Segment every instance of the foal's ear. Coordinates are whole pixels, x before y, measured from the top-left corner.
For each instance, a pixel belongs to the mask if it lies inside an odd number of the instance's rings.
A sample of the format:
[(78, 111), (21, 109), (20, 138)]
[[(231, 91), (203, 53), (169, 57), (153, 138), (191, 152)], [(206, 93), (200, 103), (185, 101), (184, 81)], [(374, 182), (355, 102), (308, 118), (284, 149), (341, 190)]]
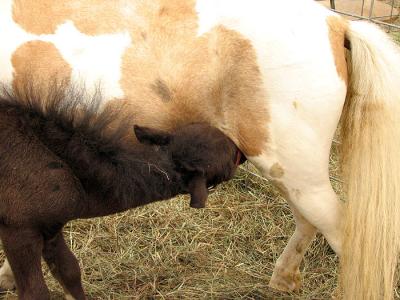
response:
[(169, 144), (172, 138), (172, 135), (166, 132), (159, 130), (146, 127), (142, 127), (137, 125), (134, 126), (134, 131), (137, 138), (139, 142), (144, 144), (151, 145), (156, 145), (163, 146)]

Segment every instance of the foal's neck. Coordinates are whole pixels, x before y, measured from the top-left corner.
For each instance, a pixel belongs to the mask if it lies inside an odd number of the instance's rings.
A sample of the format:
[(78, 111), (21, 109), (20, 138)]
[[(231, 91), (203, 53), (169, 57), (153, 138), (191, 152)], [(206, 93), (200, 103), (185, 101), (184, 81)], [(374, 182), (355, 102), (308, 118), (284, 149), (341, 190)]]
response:
[[(19, 130), (29, 135), (34, 134), (48, 149), (61, 158), (79, 180), (87, 196), (77, 212), (73, 214), (76, 218), (81, 218), (108, 215), (153, 202), (168, 199), (180, 193), (185, 192), (181, 187), (181, 178), (175, 170), (168, 151), (138, 144), (128, 148), (123, 146), (121, 132), (105, 136), (105, 125), (111, 119), (110, 115), (104, 114), (97, 118), (93, 118), (88, 114), (87, 122), (81, 121), (80, 126), (75, 126), (74, 119), (60, 113), (46, 114), (36, 107), (28, 108), (12, 101), (0, 104), (2, 110), (7, 111), (7, 116), (12, 117), (21, 124)], [(60, 106), (56, 103), (52, 111), (56, 111)], [(77, 109), (69, 111), (69, 114), (78, 113)]]
[(85, 209), (76, 217), (83, 218), (108, 215), (153, 202), (171, 198), (182, 192), (180, 184), (181, 180), (178, 173), (174, 170), (169, 154), (165, 151), (159, 150), (148, 146), (136, 145), (127, 149), (119, 145), (105, 145), (102, 140), (87, 136), (79, 132), (75, 132), (60, 143), (60, 139), (55, 140), (49, 139), (43, 141), (49, 149), (53, 151), (66, 162), (73, 172), (81, 182), (87, 194)]

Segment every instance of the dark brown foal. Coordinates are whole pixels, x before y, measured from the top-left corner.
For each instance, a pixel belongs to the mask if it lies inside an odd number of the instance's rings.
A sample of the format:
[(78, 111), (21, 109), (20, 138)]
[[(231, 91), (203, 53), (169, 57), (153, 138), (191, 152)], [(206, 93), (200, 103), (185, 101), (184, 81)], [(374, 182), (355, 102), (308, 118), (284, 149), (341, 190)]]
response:
[(237, 166), (238, 149), (222, 132), (206, 124), (192, 124), (171, 133), (135, 126), (135, 133), (141, 144), (125, 147), (122, 140), (127, 128), (123, 124), (114, 130), (110, 130), (113, 119), (112, 112), (105, 110), (100, 112), (96, 103), (87, 105), (77, 97), (70, 99), (62, 93), (53, 92), (45, 99), (39, 98), (37, 93), (3, 93), (0, 99), (0, 237), (13, 272), (20, 299), (49, 299), (49, 294), (41, 271), (41, 256), (45, 259), (53, 275), (63, 287), (66, 293), (75, 299), (85, 299), (78, 262), (67, 246), (62, 234), (62, 228), (70, 220), (108, 215), (153, 202), (169, 199), (179, 194), (190, 193), (192, 207), (204, 207), (208, 193), (207, 189), (231, 178)]

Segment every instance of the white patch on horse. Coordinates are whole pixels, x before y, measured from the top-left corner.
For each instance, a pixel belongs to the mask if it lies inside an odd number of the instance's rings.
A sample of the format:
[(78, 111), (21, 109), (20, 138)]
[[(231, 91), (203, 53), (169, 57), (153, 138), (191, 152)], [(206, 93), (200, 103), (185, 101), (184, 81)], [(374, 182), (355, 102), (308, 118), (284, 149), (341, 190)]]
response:
[(218, 1), (197, 0), (196, 5), (196, 10), (199, 17), (198, 26), (198, 31), (197, 35), (200, 36), (207, 32), (218, 23)]
[(93, 36), (82, 34), (74, 25), (71, 20), (57, 28), (55, 35), (46, 35), (40, 36), (40, 40), (53, 43), (60, 52), (65, 60), (69, 63), (72, 69), (72, 82), (84, 82), (90, 93), (90, 91), (100, 84), (102, 90), (104, 99), (123, 98), (124, 94), (120, 85), (121, 74), (122, 56), (131, 43), (131, 39), (128, 32)]
[[(63, 58), (72, 68), (72, 82), (82, 82), (89, 92), (101, 85), (104, 99), (124, 98), (124, 94), (120, 84), (121, 74), (122, 58), (126, 49), (131, 45), (132, 41), (128, 32), (90, 36), (83, 34), (77, 30), (72, 21), (68, 21), (58, 27), (55, 34), (45, 35), (35, 35), (28, 33), (15, 23), (12, 17), (12, 12), (13, 0), (0, 0), (0, 41), (2, 41), (0, 49), (0, 82), (5, 84), (12, 82), (14, 71), (11, 60), (13, 53), (22, 45), (27, 42), (37, 40), (52, 43), (58, 50), (61, 54)], [(128, 7), (124, 7), (132, 13), (132, 9)]]
[[(342, 208), (329, 182), (328, 164), (331, 143), (339, 120), (347, 91), (346, 85), (338, 75), (332, 51), (326, 18), (331, 12), (309, 0), (295, 0), (265, 1), (249, 0), (245, 2), (238, 0), (214, 0), (212, 4), (205, 0), (199, 0), (197, 7), (199, 18), (199, 35), (220, 24), (229, 29), (237, 31), (250, 40), (257, 53), (258, 62), (263, 78), (265, 92), (267, 96), (265, 100), (270, 110), (271, 121), (268, 129), (271, 135), (268, 146), (261, 156), (247, 158), (268, 178), (273, 179), (270, 172), (274, 164), (278, 163), (285, 172), (276, 184), (284, 192), (300, 215), (324, 234), (334, 250), (340, 253), (340, 237), (339, 223)], [(293, 109), (293, 101), (301, 104), (301, 110)], [(296, 282), (291, 282), (288, 286), (295, 286)], [(281, 22), (284, 14), (286, 22)], [(284, 274), (274, 273), (279, 276)]]
[(13, 21), (12, 14), (13, 0), (0, 0), (0, 39), (1, 43), (0, 52), (0, 82), (6, 84), (11, 82), (13, 78), (13, 68), (11, 60), (13, 54), (18, 47), (28, 41), (35, 39), (33, 35), (26, 32), (22, 29)]
[(65, 294), (65, 300), (76, 300), (73, 296), (69, 294)]

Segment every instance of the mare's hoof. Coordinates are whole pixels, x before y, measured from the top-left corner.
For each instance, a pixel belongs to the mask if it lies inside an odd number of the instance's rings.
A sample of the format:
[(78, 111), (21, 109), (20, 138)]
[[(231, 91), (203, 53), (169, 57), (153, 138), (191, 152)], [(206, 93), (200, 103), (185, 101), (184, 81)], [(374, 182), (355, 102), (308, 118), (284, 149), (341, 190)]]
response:
[(285, 292), (289, 292), (298, 291), (300, 290), (301, 282), (301, 278), (300, 271), (298, 270), (289, 272), (289, 271), (282, 269), (275, 269), (271, 279), (269, 283), (269, 286), (274, 289)]
[(1, 275), (0, 276), (0, 292), (4, 292), (6, 291), (13, 290), (16, 288), (15, 281), (13, 277), (14, 276), (3, 275), (5, 274)]

